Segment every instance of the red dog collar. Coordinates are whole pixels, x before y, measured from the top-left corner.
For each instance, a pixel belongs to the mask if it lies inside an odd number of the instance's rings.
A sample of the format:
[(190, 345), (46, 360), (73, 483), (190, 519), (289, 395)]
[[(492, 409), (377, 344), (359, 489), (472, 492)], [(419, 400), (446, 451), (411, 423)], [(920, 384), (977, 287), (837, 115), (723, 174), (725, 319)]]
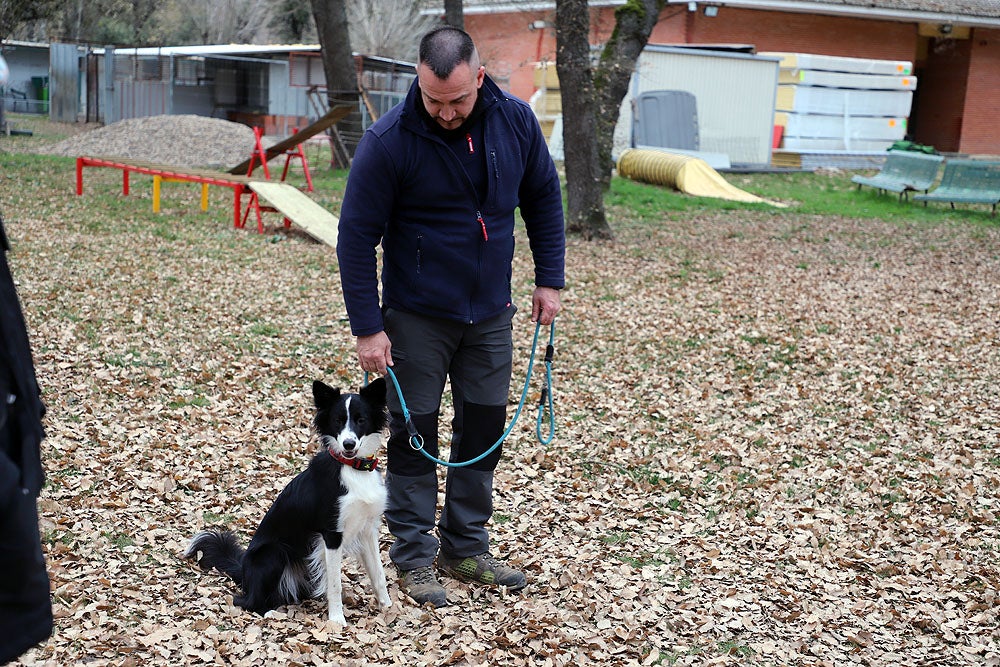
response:
[(333, 458), (341, 463), (361, 471), (372, 471), (377, 468), (378, 462), (378, 458), (348, 458), (336, 453), (331, 449), (327, 450)]

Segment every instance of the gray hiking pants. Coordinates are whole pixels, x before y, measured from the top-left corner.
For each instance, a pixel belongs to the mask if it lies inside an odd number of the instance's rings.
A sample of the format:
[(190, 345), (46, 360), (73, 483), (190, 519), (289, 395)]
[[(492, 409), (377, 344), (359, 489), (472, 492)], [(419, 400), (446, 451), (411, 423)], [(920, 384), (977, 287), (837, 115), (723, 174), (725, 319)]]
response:
[[(430, 318), (389, 308), (384, 314), (385, 330), (392, 344), (393, 367), (414, 425), (423, 438), (425, 451), (438, 458), (438, 418), (446, 379), (450, 379), (455, 416), (452, 425), (451, 461), (468, 461), (488, 450), (504, 432), (512, 364), (511, 320), (516, 309), (512, 306), (508, 311), (487, 321), (473, 324)], [(438, 536), (433, 535), (438, 497), (437, 466), (411, 447), (396, 389), (390, 381), (387, 388), (390, 417), (386, 482), (388, 494), (386, 520), (394, 539), (389, 556), (401, 571), (432, 565), (439, 549), (450, 557), (474, 556), (490, 549), (486, 524), (492, 516), (493, 472), (500, 459), (502, 447), (472, 466), (447, 468), (444, 501), (437, 526)]]

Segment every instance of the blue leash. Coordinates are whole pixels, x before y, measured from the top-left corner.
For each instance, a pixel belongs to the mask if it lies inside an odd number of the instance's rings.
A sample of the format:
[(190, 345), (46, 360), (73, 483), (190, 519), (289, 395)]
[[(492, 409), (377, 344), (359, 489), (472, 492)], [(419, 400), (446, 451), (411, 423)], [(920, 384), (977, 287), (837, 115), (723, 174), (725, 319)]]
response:
[[(387, 374), (393, 384), (398, 395), (410, 442), (411, 448), (422, 453), (426, 458), (439, 465), (450, 467), (464, 467), (478, 462), (493, 453), (506, 439), (513, 429), (523, 409), (531, 379), (536, 353), (541, 323), (537, 322), (535, 330), (526, 378), (517, 409), (511, 422), (499, 439), (486, 451), (474, 458), (464, 462), (449, 462), (436, 458), (425, 450), (423, 437), (419, 433), (413, 423), (399, 383), (391, 367), (387, 367)], [(555, 323), (550, 324), (549, 342), (546, 348), (544, 361), (546, 366), (546, 383), (539, 402), (536, 426), (536, 434), (540, 444), (549, 445), (555, 437), (555, 423), (552, 384), (552, 365), (554, 354)], [(548, 409), (548, 425), (549, 433), (547, 437), (542, 434), (543, 415)], [(364, 376), (366, 385), (368, 373)]]

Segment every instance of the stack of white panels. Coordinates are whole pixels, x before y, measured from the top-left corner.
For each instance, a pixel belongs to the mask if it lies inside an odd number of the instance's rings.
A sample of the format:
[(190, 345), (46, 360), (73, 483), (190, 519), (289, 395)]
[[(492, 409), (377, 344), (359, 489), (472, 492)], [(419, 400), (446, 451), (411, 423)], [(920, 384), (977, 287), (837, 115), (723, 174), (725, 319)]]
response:
[(782, 149), (794, 151), (834, 151), (867, 152), (884, 151), (896, 141), (904, 138), (917, 80), (912, 74), (912, 63), (905, 61), (879, 60), (795, 53), (769, 53), (763, 54), (781, 58), (776, 103), (775, 124), (782, 127)]

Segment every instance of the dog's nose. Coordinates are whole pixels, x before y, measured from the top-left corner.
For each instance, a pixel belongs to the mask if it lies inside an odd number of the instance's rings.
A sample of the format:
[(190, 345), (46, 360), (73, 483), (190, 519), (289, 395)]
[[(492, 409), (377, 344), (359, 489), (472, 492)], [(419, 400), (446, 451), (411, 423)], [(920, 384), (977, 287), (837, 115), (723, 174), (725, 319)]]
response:
[(342, 442), (343, 448), (347, 451), (352, 451), (357, 447), (357, 442), (353, 439), (345, 439), (343, 443)]

